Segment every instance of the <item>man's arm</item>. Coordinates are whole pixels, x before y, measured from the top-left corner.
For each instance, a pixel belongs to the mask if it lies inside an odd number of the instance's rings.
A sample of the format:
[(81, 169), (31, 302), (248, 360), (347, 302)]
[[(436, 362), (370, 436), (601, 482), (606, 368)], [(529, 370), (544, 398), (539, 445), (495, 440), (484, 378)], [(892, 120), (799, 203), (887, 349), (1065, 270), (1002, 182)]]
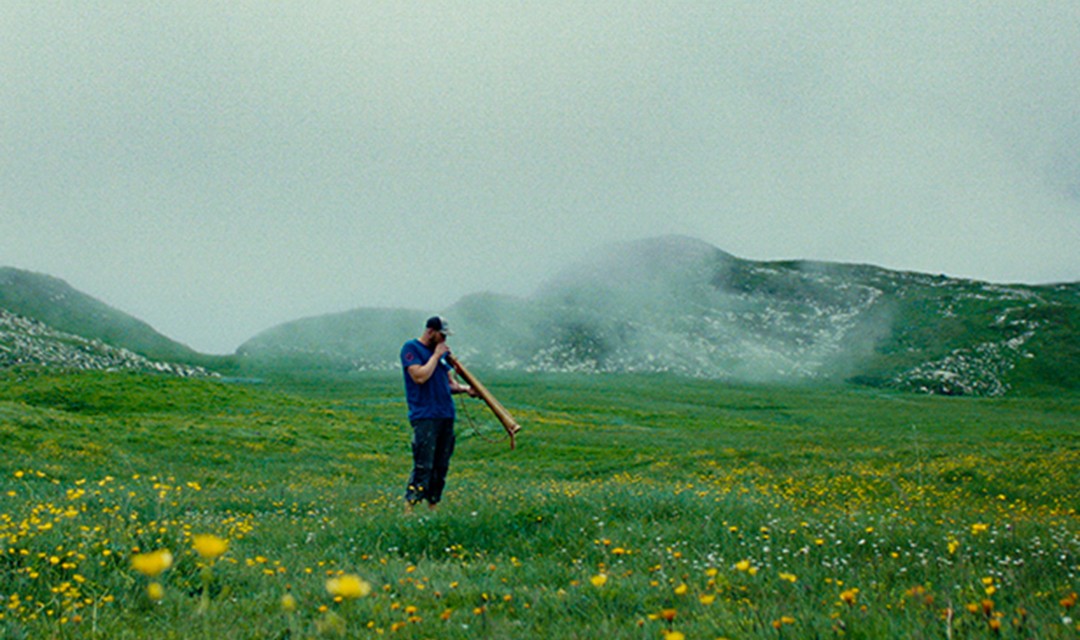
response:
[(413, 381), (420, 385), (424, 384), (430, 379), (438, 365), (440, 360), (449, 350), (445, 343), (439, 343), (433, 351), (433, 354), (424, 365), (415, 364), (408, 367), (407, 371)]

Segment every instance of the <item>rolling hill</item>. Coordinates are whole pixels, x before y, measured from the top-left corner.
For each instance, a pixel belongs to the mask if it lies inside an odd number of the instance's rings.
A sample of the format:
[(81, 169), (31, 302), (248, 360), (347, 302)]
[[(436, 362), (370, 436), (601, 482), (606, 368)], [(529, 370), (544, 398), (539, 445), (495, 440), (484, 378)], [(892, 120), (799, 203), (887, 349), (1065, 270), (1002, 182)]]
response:
[(51, 276), (8, 267), (0, 268), (0, 367), (22, 364), (40, 364), (82, 369), (133, 369), (190, 375), (207, 374), (203, 366), (215, 361), (213, 357), (203, 355), (159, 333), (147, 324), (75, 289), (62, 280)]
[[(489, 369), (546, 372), (669, 372), (687, 376), (757, 382), (844, 382), (922, 392), (964, 395), (1001, 395), (1012, 389), (1031, 391), (1080, 388), (1080, 349), (1076, 338), (1080, 315), (1080, 284), (1006, 285), (884, 269), (872, 266), (798, 261), (764, 262), (739, 259), (704, 242), (676, 236), (616, 245), (599, 252), (590, 260), (571, 267), (526, 298), (487, 294), (471, 295), (440, 312), (452, 319), (454, 351), (466, 362)], [(400, 343), (418, 334), (427, 312), (380, 309), (359, 310), (298, 320), (269, 329), (244, 343), (237, 352), (247, 367), (302, 367), (341, 371), (395, 369)]]
[(264, 331), (245, 342), (230, 358), (202, 355), (164, 336), (145, 323), (76, 290), (58, 278), (9, 268), (0, 268), (0, 367), (28, 363), (95, 368), (130, 368), (190, 373), (207, 369), (254, 374), (273, 371), (340, 373), (396, 369), (399, 345), (419, 333), (425, 317), (437, 311), (452, 319), (454, 351), (473, 368), (532, 372), (659, 373), (732, 381), (836, 384), (847, 383), (928, 393), (995, 396), (1009, 392), (1042, 393), (1080, 389), (1080, 283), (1045, 285), (1006, 285), (858, 265), (817, 262), (743, 260), (699, 240), (670, 236), (611, 246), (567, 269), (526, 298), (484, 293), (467, 296), (445, 310), (362, 309), (295, 320)]

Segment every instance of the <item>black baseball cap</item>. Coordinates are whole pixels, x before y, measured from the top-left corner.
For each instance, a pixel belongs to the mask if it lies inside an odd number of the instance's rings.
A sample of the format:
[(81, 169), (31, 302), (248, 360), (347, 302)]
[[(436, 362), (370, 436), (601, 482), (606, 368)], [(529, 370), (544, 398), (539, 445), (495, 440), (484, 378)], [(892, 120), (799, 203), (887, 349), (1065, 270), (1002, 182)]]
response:
[(446, 320), (439, 316), (433, 316), (426, 321), (426, 328), (435, 330), (445, 335), (452, 335), (452, 331), (448, 328), (448, 324)]

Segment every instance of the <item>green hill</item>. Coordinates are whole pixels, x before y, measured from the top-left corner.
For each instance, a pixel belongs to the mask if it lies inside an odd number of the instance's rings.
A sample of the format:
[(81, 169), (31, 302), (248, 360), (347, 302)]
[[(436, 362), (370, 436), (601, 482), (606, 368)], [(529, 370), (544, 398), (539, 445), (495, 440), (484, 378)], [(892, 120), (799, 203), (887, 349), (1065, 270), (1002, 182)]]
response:
[[(597, 252), (590, 260), (571, 266), (526, 298), (484, 293), (467, 296), (443, 310), (363, 309), (296, 320), (268, 329), (242, 344), (234, 357), (205, 356), (162, 335), (146, 324), (49, 276), (8, 268), (0, 269), (0, 356), (0, 363), (77, 363), (80, 368), (167, 369), (166, 362), (255, 375), (271, 371), (333, 374), (396, 370), (399, 345), (420, 332), (425, 316), (437, 311), (452, 319), (454, 352), (472, 367), (490, 371), (609, 373), (672, 373), (687, 377), (758, 383), (855, 384), (937, 394), (995, 396), (1011, 392), (1040, 393), (1080, 389), (1080, 284), (1007, 285), (857, 265), (817, 262), (744, 260), (690, 237), (671, 236), (611, 246)], [(150, 365), (128, 356), (126, 352), (157, 362)]]
[[(666, 237), (608, 247), (589, 261), (571, 267), (526, 298), (484, 294), (468, 296), (444, 311), (455, 329), (454, 350), (463, 360), (487, 369), (538, 372), (668, 372), (695, 377), (757, 382), (847, 382), (922, 392), (964, 395), (1002, 395), (1010, 390), (1039, 391), (1080, 388), (1080, 358), (1076, 339), (1080, 316), (1080, 284), (1036, 286), (998, 284), (856, 265), (815, 262), (764, 262), (739, 259), (705, 243), (685, 237)], [(304, 366), (341, 371), (394, 369), (400, 343), (420, 332), (425, 311), (360, 309), (349, 312), (300, 320), (268, 330), (246, 342), (239, 351), (248, 366)]]
[(219, 368), (227, 365), (228, 359), (201, 354), (159, 333), (146, 323), (72, 287), (63, 280), (48, 275), (0, 266), (0, 312), (5, 312), (0, 320), (0, 348), (11, 360), (48, 364), (68, 363), (79, 368), (128, 368), (169, 370), (168, 363)]

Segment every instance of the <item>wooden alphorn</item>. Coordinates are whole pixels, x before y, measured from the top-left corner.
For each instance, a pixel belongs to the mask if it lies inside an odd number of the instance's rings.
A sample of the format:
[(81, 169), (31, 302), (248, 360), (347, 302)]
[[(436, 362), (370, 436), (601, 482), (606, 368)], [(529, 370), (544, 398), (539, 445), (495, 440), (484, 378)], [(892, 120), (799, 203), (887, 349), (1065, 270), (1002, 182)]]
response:
[(515, 435), (521, 428), (511, 415), (474, 375), (470, 372), (451, 354), (447, 353), (445, 357), (447, 361), (454, 369), (487, 405), (492, 412), (504, 427), (509, 437), (511, 451), (515, 446)]

